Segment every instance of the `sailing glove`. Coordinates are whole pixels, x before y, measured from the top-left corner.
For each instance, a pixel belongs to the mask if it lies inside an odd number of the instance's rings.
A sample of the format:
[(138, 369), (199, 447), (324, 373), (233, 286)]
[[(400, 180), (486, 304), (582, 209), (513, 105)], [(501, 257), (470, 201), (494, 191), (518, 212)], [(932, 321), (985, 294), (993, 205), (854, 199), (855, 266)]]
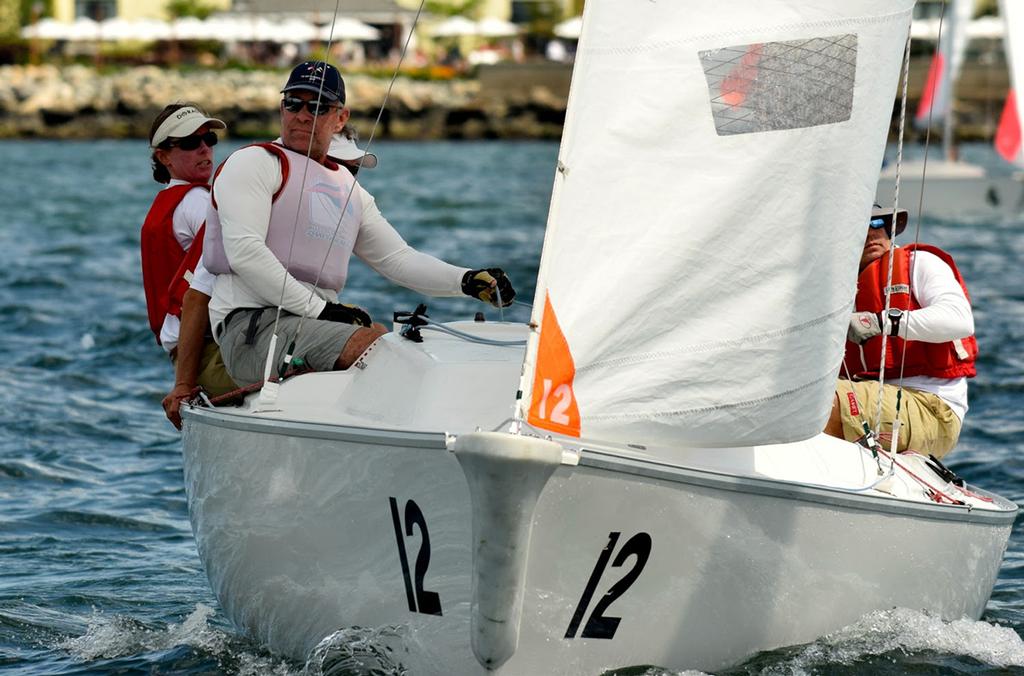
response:
[(847, 340), (859, 345), (876, 336), (881, 335), (881, 323), (879, 314), (871, 312), (856, 312), (851, 315), (847, 336)]
[(319, 320), (331, 321), (335, 322), (351, 324), (366, 327), (370, 327), (372, 323), (372, 319), (363, 309), (353, 305), (338, 303), (327, 302), (324, 308), (317, 318)]
[(471, 270), (465, 273), (461, 283), (461, 287), (464, 294), (489, 303), (498, 308), (500, 295), (500, 305), (506, 307), (511, 305), (516, 294), (507, 275), (501, 268), (486, 268), (488, 269)]

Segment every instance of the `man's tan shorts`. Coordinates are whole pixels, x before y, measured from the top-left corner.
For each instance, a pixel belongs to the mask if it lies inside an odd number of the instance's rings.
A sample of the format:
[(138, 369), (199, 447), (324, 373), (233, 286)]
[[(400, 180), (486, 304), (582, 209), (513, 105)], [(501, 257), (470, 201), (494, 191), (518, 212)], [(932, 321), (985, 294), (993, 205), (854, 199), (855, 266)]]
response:
[[(934, 394), (903, 387), (900, 408), (901, 425), (898, 442), (898, 451), (911, 450), (941, 458), (953, 449), (959, 437), (961, 422), (947, 404)], [(867, 421), (869, 428), (873, 430), (876, 426), (879, 389), (877, 381), (852, 381), (839, 379), (836, 389), (844, 436), (848, 440), (852, 441), (863, 436), (862, 419)], [(895, 418), (897, 386), (885, 384), (883, 397), (881, 434), (883, 447), (888, 449), (891, 442), (892, 422)]]
[[(204, 343), (197, 379), (197, 383), (212, 397), (217, 397), (239, 388), (229, 376), (221, 356), (219, 348), (212, 338), (207, 337)], [(176, 350), (170, 354), (172, 363), (176, 365)]]

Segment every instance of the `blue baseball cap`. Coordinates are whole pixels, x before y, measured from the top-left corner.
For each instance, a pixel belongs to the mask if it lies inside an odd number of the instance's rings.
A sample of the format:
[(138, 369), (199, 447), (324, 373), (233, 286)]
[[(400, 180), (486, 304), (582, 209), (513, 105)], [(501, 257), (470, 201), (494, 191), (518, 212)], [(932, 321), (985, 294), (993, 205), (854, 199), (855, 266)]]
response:
[(292, 70), (285, 86), (280, 92), (285, 93), (297, 90), (303, 90), (321, 93), (322, 98), (331, 102), (345, 103), (345, 87), (344, 82), (337, 68), (323, 61), (307, 61), (298, 65)]

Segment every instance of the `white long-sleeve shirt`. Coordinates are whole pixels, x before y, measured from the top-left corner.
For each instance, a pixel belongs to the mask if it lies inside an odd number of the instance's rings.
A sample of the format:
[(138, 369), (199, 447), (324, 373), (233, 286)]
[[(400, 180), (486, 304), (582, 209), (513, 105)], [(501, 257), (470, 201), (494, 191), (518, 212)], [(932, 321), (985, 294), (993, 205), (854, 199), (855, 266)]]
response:
[[(172, 217), (172, 230), (175, 238), (181, 246), (186, 251), (190, 248), (199, 229), (205, 221), (210, 203), (210, 195), (208, 191), (199, 187), (191, 189), (176, 207)], [(161, 346), (168, 353), (177, 346), (180, 328), (180, 321), (177, 316), (166, 314), (161, 328), (160, 335)], [(172, 178), (164, 189), (179, 185), (188, 185), (187, 181)]]
[[(899, 336), (906, 339), (934, 343), (941, 343), (965, 338), (974, 334), (974, 324), (971, 306), (950, 267), (936, 255), (925, 251), (913, 251), (911, 255), (910, 263), (912, 267), (912, 293), (922, 307), (917, 310), (905, 312), (900, 324)], [(933, 393), (940, 397), (963, 422), (968, 408), (967, 377), (949, 379), (921, 376), (905, 377), (902, 382), (906, 387)], [(899, 375), (897, 371), (886, 375), (890, 383)]]
[[(210, 307), (210, 316), (215, 336), (219, 337), (221, 322), (234, 308), (280, 306), (287, 312), (310, 317), (317, 317), (328, 302), (336, 301), (341, 290), (318, 287), (294, 278), (266, 245), (273, 195), (282, 184), (282, 173), (279, 159), (260, 147), (241, 149), (229, 157), (214, 184), (214, 196), (221, 225), (225, 252), (233, 273), (216, 275)], [(417, 251), (407, 244), (380, 212), (373, 197), (358, 183), (356, 189), (363, 206), (362, 218), (352, 252), (389, 280), (424, 294), (434, 296), (461, 296), (461, 279), (468, 269), (451, 265), (434, 257)]]

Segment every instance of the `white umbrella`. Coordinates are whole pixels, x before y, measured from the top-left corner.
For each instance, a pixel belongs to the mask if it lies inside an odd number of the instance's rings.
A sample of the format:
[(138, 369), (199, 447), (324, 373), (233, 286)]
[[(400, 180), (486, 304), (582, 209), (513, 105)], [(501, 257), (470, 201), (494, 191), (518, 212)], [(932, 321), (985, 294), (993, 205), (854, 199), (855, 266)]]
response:
[(280, 42), (303, 43), (317, 39), (318, 33), (316, 26), (309, 22), (299, 18), (290, 18), (283, 21), (278, 27), (277, 36), (274, 41)]
[(332, 36), (332, 23), (320, 27), (318, 31), (319, 40), (326, 41), (332, 40), (336, 42), (340, 40), (370, 41), (379, 39), (381, 33), (371, 26), (353, 18), (345, 17), (337, 17), (334, 23)]
[(120, 18), (111, 18), (100, 22), (99, 29), (101, 38), (105, 40), (117, 41), (135, 39), (135, 27), (134, 23)]
[(251, 20), (225, 16), (210, 17), (202, 23), (208, 34), (202, 37), (218, 40), (222, 42), (230, 42), (248, 40), (252, 40)]
[(554, 27), (554, 34), (558, 37), (566, 39), (579, 39), (582, 28), (582, 17), (574, 17), (565, 21), (561, 22)]
[(36, 23), (22, 28), (21, 36), (27, 39), (52, 39), (50, 40), (64, 39), (67, 33), (69, 24), (63, 23), (50, 18), (44, 18)]
[(168, 22), (155, 19), (141, 19), (134, 22), (135, 26), (135, 39), (146, 41), (163, 40), (169, 39), (173, 36), (171, 26)]
[(70, 24), (67, 24), (67, 30), (64, 38), (73, 41), (80, 40), (96, 40), (99, 36), (99, 23), (86, 17), (80, 17)]
[(911, 39), (936, 39), (938, 34), (939, 20), (936, 18), (922, 19), (913, 20), (911, 24)]
[(195, 17), (182, 17), (173, 21), (170, 27), (173, 37), (180, 40), (194, 40), (207, 39), (211, 38), (213, 34), (208, 23), (201, 20)]
[(514, 23), (495, 18), (485, 18), (476, 23), (477, 34), (487, 37), (503, 37), (516, 35), (519, 31), (519, 27)]
[(255, 17), (250, 22), (250, 33), (245, 39), (254, 41), (265, 42), (277, 42), (279, 35), (279, 25), (264, 17)]
[(985, 16), (968, 22), (967, 31), (968, 38), (1005, 38), (1005, 22), (1001, 17), (993, 16)]
[(170, 38), (171, 32), (169, 24), (160, 20), (150, 19), (131, 21), (115, 18), (102, 21), (99, 25), (99, 39), (115, 41), (131, 40), (150, 41)]
[(435, 37), (454, 37), (470, 35), (476, 35), (478, 31), (476, 23), (462, 16), (453, 16), (434, 27), (430, 33)]

